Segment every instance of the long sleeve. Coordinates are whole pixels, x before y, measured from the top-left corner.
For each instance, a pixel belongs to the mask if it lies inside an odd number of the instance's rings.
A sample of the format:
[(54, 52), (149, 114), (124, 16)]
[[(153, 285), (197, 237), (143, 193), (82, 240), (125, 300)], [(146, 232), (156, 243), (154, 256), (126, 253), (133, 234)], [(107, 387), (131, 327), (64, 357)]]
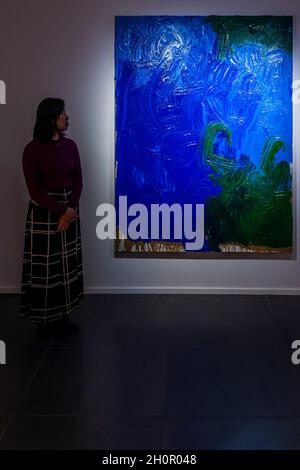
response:
[(83, 186), (82, 175), (82, 171), (79, 151), (77, 146), (74, 142), (75, 146), (74, 149), (75, 169), (73, 174), (73, 178), (72, 191), (68, 205), (68, 206), (73, 208), (76, 209), (79, 205), (79, 201), (81, 194)]
[(37, 164), (34, 153), (34, 150), (28, 144), (24, 150), (22, 159), (22, 163), (23, 171), (28, 191), (31, 198), (35, 202), (45, 208), (58, 215), (64, 214), (66, 210), (66, 206), (58, 202), (53, 198), (47, 194), (48, 193), (41, 188)]

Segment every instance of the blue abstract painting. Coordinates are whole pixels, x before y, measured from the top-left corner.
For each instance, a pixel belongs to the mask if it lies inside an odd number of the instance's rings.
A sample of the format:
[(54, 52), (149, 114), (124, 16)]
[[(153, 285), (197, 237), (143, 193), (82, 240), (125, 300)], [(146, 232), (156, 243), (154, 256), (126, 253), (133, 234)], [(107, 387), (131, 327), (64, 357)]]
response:
[[(118, 215), (119, 196), (126, 194), (128, 205), (140, 203), (150, 208), (151, 204), (204, 204), (204, 244), (197, 252), (260, 253), (292, 252), (293, 246), (292, 173), (292, 16), (120, 16), (115, 18), (115, 203)], [(115, 253), (185, 253), (185, 235), (180, 241), (172, 235), (167, 241), (160, 232), (156, 239), (145, 236), (138, 240), (116, 240)]]

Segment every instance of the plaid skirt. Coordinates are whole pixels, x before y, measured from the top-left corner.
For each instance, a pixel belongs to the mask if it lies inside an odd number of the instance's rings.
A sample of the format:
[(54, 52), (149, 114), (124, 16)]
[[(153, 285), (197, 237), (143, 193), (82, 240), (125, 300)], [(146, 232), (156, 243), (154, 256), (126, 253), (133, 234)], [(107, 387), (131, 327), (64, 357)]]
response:
[[(35, 323), (46, 323), (57, 320), (77, 308), (84, 297), (81, 236), (80, 225), (79, 208), (77, 208), (77, 217), (71, 221), (67, 230), (61, 232), (57, 232), (59, 216), (40, 206), (34, 201), (30, 200), (27, 213), (25, 233), (24, 252), (22, 268), (21, 299), (19, 310), (19, 318), (29, 318)], [(63, 188), (48, 193), (52, 197), (66, 205), (71, 192), (71, 188)]]

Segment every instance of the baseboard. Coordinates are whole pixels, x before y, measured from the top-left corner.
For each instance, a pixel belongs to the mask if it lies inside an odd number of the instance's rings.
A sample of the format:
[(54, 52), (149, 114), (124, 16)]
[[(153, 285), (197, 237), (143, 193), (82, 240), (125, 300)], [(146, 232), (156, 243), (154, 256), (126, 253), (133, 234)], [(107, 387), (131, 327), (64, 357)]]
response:
[(272, 288), (220, 288), (211, 287), (213, 288), (205, 287), (206, 288), (198, 287), (159, 287), (154, 287), (101, 287), (89, 287), (84, 291), (88, 294), (212, 294), (216, 295), (220, 294), (257, 295), (300, 295), (300, 288), (280, 288), (276, 287)]
[[(218, 295), (222, 294), (253, 295), (300, 295), (300, 288), (280, 288), (276, 287), (272, 288), (268, 287), (264, 288), (238, 288), (240, 287), (232, 288), (233, 287), (228, 288), (204, 287), (206, 288), (198, 287), (160, 287), (156, 286), (152, 287), (85, 287), (85, 294), (211, 294)], [(20, 289), (16, 287), (0, 287), (0, 294), (20, 294)]]

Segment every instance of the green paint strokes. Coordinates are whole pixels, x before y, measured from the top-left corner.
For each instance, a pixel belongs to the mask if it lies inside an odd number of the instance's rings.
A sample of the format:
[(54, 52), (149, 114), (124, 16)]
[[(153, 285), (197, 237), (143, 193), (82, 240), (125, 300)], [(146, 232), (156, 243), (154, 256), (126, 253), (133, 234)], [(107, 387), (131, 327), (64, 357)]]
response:
[[(219, 127), (209, 125), (204, 143), (204, 153), (205, 161), (213, 170), (211, 178), (215, 180), (222, 189), (221, 193), (217, 196), (209, 197), (206, 202), (206, 216), (205, 229), (210, 249), (214, 251), (220, 251), (220, 244), (229, 243), (235, 244), (263, 246), (278, 248), (284, 248), (292, 246), (292, 234), (293, 230), (292, 213), (292, 206), (291, 177), (289, 164), (282, 160), (275, 164), (275, 154), (284, 146), (284, 142), (277, 138), (268, 139), (262, 151), (259, 170), (247, 158), (242, 166), (237, 166), (234, 160), (234, 168), (222, 165), (216, 166), (221, 157), (211, 154), (213, 147), (213, 138), (218, 134), (211, 131)], [(219, 130), (224, 131), (222, 125)]]
[(245, 44), (254, 43), (264, 44), (269, 48), (275, 49), (280, 48), (285, 50), (291, 54), (292, 48), (292, 40), (293, 16), (212, 16), (207, 16), (206, 21), (211, 24), (212, 28), (218, 34), (218, 50), (219, 58), (223, 58), (237, 46), (241, 46)]
[(281, 140), (277, 137), (270, 137), (266, 142), (262, 151), (262, 153), (260, 163), (260, 167), (266, 174), (269, 173), (274, 166), (274, 158), (276, 154), (284, 145), (283, 141)]
[(231, 144), (231, 137), (232, 137), (230, 129), (224, 124), (220, 122), (212, 122), (208, 124), (205, 134), (203, 149), (202, 158), (202, 163), (205, 163), (207, 157), (213, 154), (213, 146), (216, 135), (220, 132), (224, 132), (227, 136), (229, 145)]

